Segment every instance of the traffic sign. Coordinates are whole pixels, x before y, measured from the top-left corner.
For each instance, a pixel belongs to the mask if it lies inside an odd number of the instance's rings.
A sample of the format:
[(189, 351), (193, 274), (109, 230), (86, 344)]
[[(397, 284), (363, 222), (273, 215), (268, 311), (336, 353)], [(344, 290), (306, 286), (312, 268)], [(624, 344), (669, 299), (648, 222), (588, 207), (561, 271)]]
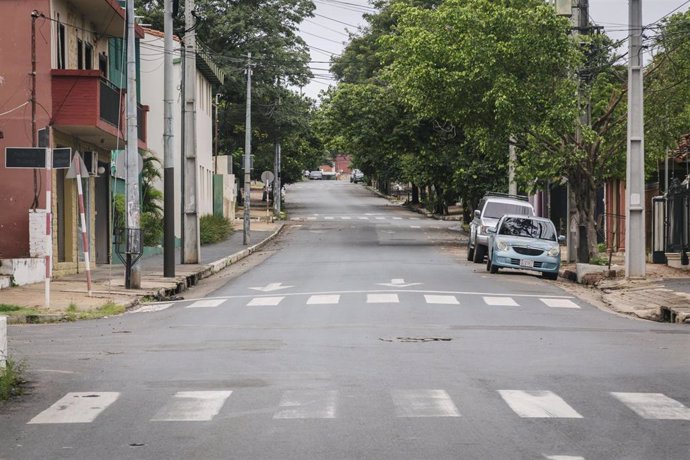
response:
[(264, 184), (267, 184), (273, 182), (274, 178), (274, 174), (270, 171), (264, 171), (261, 175), (261, 179)]
[(5, 168), (31, 169), (40, 168), (46, 168), (46, 148), (22, 147), (5, 147)]

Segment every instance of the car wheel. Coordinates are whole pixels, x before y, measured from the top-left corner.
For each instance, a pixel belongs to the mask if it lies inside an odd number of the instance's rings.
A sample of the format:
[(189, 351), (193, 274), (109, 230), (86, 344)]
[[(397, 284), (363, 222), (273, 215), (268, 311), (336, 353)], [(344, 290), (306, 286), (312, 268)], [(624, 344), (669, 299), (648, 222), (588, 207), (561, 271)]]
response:
[(477, 244), (474, 249), (473, 260), (473, 262), (478, 263), (482, 263), (487, 250), (487, 247), (482, 245)]
[(558, 272), (551, 273), (547, 272), (543, 272), (542, 274), (543, 278), (547, 279), (548, 280), (557, 280), (558, 274)]
[(486, 270), (490, 272), (492, 268), (491, 256), (489, 255), (487, 255), (487, 257)]
[(470, 244), (468, 241), (467, 252), (467, 260), (469, 261), (473, 261), (474, 253), (474, 249)]
[(495, 274), (499, 271), (498, 266), (497, 266), (493, 264), (491, 259), (489, 256), (489, 259), (487, 263), (488, 265), (489, 272), (492, 274)]

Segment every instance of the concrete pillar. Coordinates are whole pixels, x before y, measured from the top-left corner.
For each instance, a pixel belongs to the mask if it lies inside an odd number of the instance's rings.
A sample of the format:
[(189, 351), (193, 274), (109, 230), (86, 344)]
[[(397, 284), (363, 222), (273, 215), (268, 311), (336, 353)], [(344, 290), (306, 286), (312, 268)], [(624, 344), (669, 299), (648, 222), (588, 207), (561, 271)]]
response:
[(7, 328), (7, 316), (0, 316), (0, 369), (4, 369), (6, 365), (6, 361), (8, 356), (8, 351)]

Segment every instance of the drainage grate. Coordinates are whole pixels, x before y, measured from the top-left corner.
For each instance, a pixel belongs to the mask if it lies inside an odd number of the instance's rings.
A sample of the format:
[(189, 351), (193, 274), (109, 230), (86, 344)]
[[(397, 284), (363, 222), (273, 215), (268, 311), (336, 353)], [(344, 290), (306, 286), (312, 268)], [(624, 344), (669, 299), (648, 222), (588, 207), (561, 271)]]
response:
[(663, 322), (676, 323), (677, 313), (670, 308), (669, 307), (661, 306), (660, 309), (660, 322)]

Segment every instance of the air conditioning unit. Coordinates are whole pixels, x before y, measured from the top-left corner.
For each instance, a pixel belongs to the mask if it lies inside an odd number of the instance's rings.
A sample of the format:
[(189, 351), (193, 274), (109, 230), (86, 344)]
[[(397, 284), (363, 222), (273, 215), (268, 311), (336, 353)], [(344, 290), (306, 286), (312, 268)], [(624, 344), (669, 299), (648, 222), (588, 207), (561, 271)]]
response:
[(572, 16), (573, 5), (572, 4), (572, 0), (555, 0), (556, 15), (561, 16), (565, 16), (569, 17)]

